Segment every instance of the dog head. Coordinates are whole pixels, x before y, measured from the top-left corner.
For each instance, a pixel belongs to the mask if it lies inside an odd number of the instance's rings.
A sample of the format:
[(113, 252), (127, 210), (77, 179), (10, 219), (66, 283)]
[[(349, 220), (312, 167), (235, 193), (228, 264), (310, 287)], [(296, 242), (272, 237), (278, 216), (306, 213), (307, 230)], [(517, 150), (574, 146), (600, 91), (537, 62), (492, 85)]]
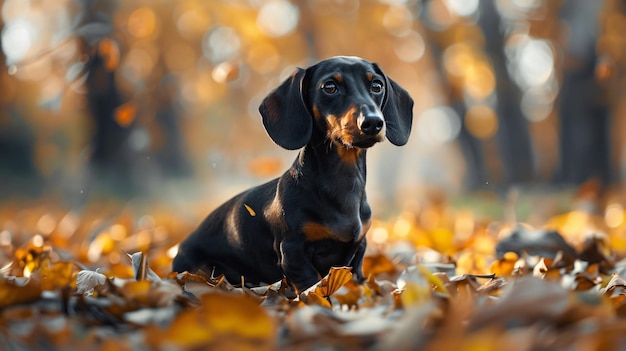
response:
[(259, 108), (265, 128), (272, 139), (279, 145), (287, 149), (298, 149), (310, 142), (313, 131), (319, 131), (339, 148), (368, 148), (386, 138), (395, 145), (404, 145), (407, 141), (411, 130), (413, 101), (407, 92), (395, 82), (386, 76), (377, 65), (357, 57), (348, 57), (340, 56), (321, 61), (306, 69), (299, 69), (266, 97)]

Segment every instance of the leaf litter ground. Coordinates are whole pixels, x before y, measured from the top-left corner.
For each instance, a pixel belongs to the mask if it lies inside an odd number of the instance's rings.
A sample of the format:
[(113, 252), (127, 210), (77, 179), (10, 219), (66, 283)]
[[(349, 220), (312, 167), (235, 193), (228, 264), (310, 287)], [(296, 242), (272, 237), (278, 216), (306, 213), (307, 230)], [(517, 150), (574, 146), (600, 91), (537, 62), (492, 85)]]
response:
[(240, 282), (229, 282), (206, 271), (195, 274), (169, 272), (177, 242), (192, 229), (197, 219), (155, 206), (143, 212), (129, 206), (118, 211), (114, 205), (93, 205), (78, 212), (48, 205), (4, 206), (0, 213), (0, 263), (4, 264), (0, 278), (0, 345), (7, 350), (203, 350), (209, 348), (251, 350), (347, 349), (352, 350), (503, 350), (619, 350), (626, 342), (626, 212), (617, 204), (608, 204), (600, 211), (571, 210), (529, 223), (480, 215), (435, 201), (375, 223), (368, 235), (369, 246), (363, 269), (368, 281), (358, 285), (347, 267), (336, 267), (320, 283), (296, 297), (282, 282), (256, 288), (236, 288)]

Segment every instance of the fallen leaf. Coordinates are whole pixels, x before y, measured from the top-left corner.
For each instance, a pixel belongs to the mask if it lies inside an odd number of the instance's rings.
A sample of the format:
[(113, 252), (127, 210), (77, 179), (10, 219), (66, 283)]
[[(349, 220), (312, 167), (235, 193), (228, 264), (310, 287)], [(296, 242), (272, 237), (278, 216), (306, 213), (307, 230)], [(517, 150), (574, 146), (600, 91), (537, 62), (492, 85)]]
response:
[(10, 277), (6, 278), (0, 278), (0, 309), (9, 306), (28, 302), (36, 300), (40, 298), (42, 291), (41, 283), (35, 279), (15, 277)]
[(78, 293), (81, 294), (92, 295), (96, 287), (100, 286), (104, 286), (107, 279), (105, 275), (95, 271), (82, 270), (77, 273), (76, 278), (76, 288)]
[(213, 344), (224, 342), (220, 339), (230, 339), (236, 348), (249, 348), (253, 346), (261, 350), (270, 350), (274, 348), (275, 342), (275, 326), (268, 314), (259, 306), (249, 298), (239, 295), (234, 295), (222, 293), (205, 294), (201, 299), (200, 308), (189, 310), (179, 315), (166, 330), (157, 335), (148, 335), (156, 338), (158, 342), (150, 341), (152, 345), (176, 345), (183, 348), (190, 348), (207, 347)]
[(382, 253), (377, 254), (372, 256), (366, 256), (363, 261), (363, 265), (362, 267), (364, 277), (374, 276), (385, 273), (391, 274), (397, 272), (397, 267), (386, 255)]
[(256, 216), (256, 212), (249, 206), (250, 205), (244, 204), (245, 209), (247, 210), (251, 217), (252, 215), (252, 217)]
[(352, 267), (332, 267), (328, 275), (324, 278), (316, 285), (315, 289), (315, 293), (319, 295), (319, 296), (328, 297), (335, 293), (339, 289), (352, 279), (352, 272), (351, 274)]
[(531, 256), (536, 256), (550, 258), (555, 258), (560, 251), (565, 261), (572, 264), (578, 255), (573, 247), (569, 245), (557, 231), (537, 230), (529, 230), (518, 228), (498, 243), (496, 247), (496, 254), (501, 257), (508, 252), (514, 252), (520, 257), (524, 252)]
[(41, 284), (42, 290), (53, 290), (71, 286), (73, 281), (73, 276), (75, 265), (71, 262), (56, 262), (51, 264), (47, 262), (41, 266)]

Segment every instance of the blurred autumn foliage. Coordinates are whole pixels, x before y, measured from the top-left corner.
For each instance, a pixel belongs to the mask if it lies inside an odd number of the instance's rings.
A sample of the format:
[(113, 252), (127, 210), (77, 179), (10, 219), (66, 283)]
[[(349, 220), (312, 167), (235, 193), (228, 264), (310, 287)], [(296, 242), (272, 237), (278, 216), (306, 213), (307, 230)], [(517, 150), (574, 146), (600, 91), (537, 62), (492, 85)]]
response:
[(374, 199), (391, 203), (403, 202), (434, 187), (454, 196), (468, 190), (506, 191), (516, 184), (578, 185), (593, 178), (607, 186), (621, 183), (624, 176), (622, 99), (624, 7), (621, 1), (418, 0), (210, 1), (153, 2), (149, 1), (66, 1), (51, 3), (12, 0), (2, 3), (2, 73), (0, 156), (3, 195), (59, 195), (74, 207), (93, 193), (127, 197), (162, 195), (170, 184), (182, 181), (169, 196), (185, 197), (227, 190), (220, 198), (229, 197), (231, 187), (241, 188), (276, 175), (289, 164), (294, 155), (271, 144), (259, 122), (257, 108), (262, 98), (295, 69), (333, 55), (357, 55), (380, 64), (387, 74), (409, 90), (416, 101), (414, 133), (408, 146), (399, 150), (388, 145), (379, 145), (370, 152), (370, 182)]
[[(620, 349), (626, 341), (626, 227), (623, 186), (626, 165), (624, 105), (626, 4), (621, 0), (310, 0), (58, 1), (4, 0), (0, 6), (0, 268), (0, 345), (6, 350), (197, 350), (211, 348), (256, 349), (352, 349), (497, 350)], [(212, 208), (244, 188), (280, 174), (296, 155), (270, 143), (256, 110), (262, 98), (295, 69), (333, 55), (356, 55), (379, 63), (386, 73), (408, 90), (416, 101), (413, 136), (404, 148), (378, 144), (368, 153), (369, 193), (375, 213), (364, 266), (367, 282), (355, 284), (348, 268), (340, 267), (296, 299), (288, 299), (283, 282), (251, 289), (204, 272), (172, 274), (171, 261), (179, 243)]]

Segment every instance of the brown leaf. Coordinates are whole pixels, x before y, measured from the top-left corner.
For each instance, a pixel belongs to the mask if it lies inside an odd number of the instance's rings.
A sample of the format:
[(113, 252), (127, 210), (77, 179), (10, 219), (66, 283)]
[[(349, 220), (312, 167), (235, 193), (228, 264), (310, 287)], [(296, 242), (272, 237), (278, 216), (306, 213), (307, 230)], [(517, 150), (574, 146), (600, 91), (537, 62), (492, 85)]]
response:
[(506, 325), (511, 321), (516, 321), (519, 323), (533, 323), (539, 321), (554, 321), (566, 313), (569, 305), (569, 296), (568, 291), (556, 283), (545, 281), (532, 277), (527, 276), (517, 279), (514, 284), (508, 285), (502, 295), (500, 300), (494, 305), (488, 308), (480, 309), (470, 320), (469, 325), (471, 330), (477, 330), (485, 327), (489, 325)]
[(13, 305), (33, 301), (39, 299), (41, 295), (42, 289), (41, 283), (35, 279), (13, 277), (8, 278), (0, 278), (0, 308), (2, 308)]
[[(345, 284), (343, 288), (336, 292), (333, 296), (342, 306), (346, 306), (350, 309), (354, 307), (358, 308), (358, 304), (359, 300), (363, 297), (364, 292), (364, 288), (352, 280)], [(339, 293), (344, 291), (345, 289), (345, 293)]]
[(275, 327), (271, 319), (265, 311), (249, 298), (239, 295), (219, 293), (205, 294), (201, 299), (201, 308), (185, 311), (177, 317), (168, 328), (159, 335), (152, 335), (160, 341), (161, 345), (176, 345), (183, 348), (195, 348), (211, 345), (220, 344), (229, 338), (235, 349), (248, 348), (253, 345), (262, 350), (268, 350), (273, 348), (275, 341)]
[(363, 266), (362, 266), (364, 277), (374, 276), (384, 273), (388, 273), (392, 274), (397, 271), (397, 266), (385, 255), (381, 253), (371, 256), (366, 256), (363, 261)]
[(328, 297), (321, 295), (315, 291), (311, 291), (306, 294), (306, 303), (310, 305), (317, 305), (328, 308), (331, 308), (332, 306)]

